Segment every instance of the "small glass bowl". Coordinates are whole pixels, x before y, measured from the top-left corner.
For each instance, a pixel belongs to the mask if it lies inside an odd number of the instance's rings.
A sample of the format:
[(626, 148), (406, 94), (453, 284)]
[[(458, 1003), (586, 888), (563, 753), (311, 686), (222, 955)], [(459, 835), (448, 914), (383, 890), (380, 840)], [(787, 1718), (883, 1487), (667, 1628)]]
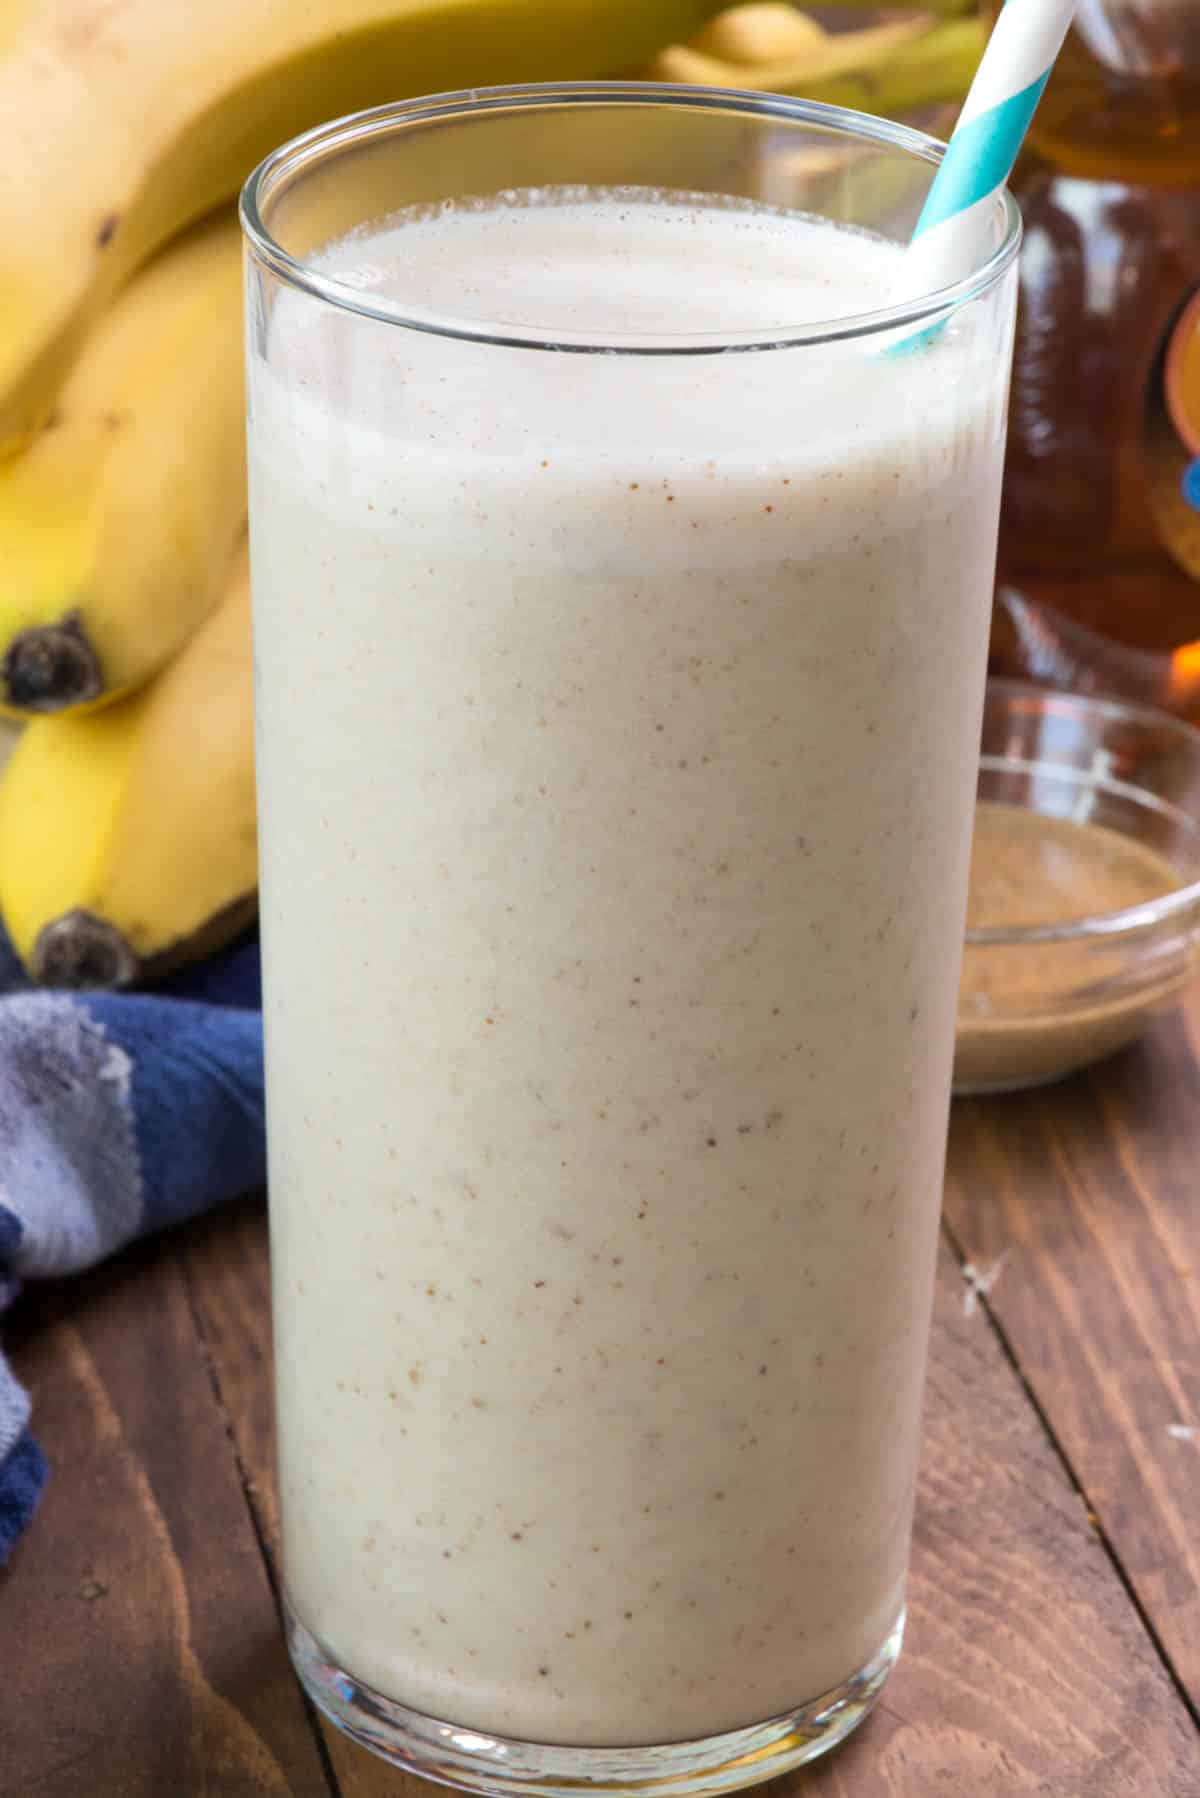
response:
[(1155, 710), (1120, 702), (1057, 693), (1016, 681), (990, 679), (985, 704), (978, 798), (1114, 831), (1164, 858), (1184, 885), (1127, 909), (1029, 926), (967, 928), (959, 1003), (953, 1089), (959, 1095), (1010, 1090), (1051, 1082), (1116, 1051), (1138, 1036), (1155, 1010), (1178, 994), (1195, 971), (1200, 944), (1200, 731)]

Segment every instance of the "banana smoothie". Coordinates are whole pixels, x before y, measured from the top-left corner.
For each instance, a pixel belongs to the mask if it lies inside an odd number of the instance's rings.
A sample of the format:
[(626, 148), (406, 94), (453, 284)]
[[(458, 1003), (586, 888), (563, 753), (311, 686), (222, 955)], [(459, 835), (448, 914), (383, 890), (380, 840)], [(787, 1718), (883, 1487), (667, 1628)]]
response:
[(880, 1652), (902, 1613), (955, 1021), (1005, 411), (1005, 356), (969, 308), (936, 337), (895, 355), (854, 336), (817, 345), (684, 355), (620, 354), (624, 337), (670, 332), (768, 340), (885, 304), (898, 252), (884, 242), (799, 215), (642, 191), (541, 190), (384, 221), (322, 253), (319, 267), (371, 300), (399, 296), (416, 324), (488, 325), (492, 342), (278, 295), (251, 371), (253, 542), (258, 656), (273, 1256), (286, 1580), (291, 1603), (324, 1652), (382, 1694), (474, 1729), (548, 1744), (675, 1742), (748, 1726), (830, 1691)]

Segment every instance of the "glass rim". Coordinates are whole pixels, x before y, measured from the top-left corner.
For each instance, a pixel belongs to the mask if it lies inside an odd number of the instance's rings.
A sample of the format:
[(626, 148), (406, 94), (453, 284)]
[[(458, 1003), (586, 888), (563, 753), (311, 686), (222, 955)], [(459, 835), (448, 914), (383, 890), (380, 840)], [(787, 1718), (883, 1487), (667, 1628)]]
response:
[(1020, 211), (1007, 187), (994, 197), (1005, 218), (1000, 242), (984, 261), (957, 281), (894, 305), (796, 326), (742, 331), (634, 333), (557, 330), (548, 336), (546, 327), (491, 324), (384, 300), (320, 272), (309, 259), (290, 254), (268, 229), (264, 216), (274, 185), (322, 155), (350, 150), (408, 124), (531, 106), (570, 108), (582, 105), (676, 106), (812, 125), (837, 135), (905, 153), (937, 168), (946, 146), (931, 135), (884, 118), (818, 102), (750, 90), (638, 81), (574, 81), (471, 88), (398, 101), (338, 117), (290, 139), (262, 160), (245, 181), (238, 204), (241, 224), (252, 259), (286, 285), (341, 310), (397, 327), (501, 347), (611, 354), (678, 355), (770, 350), (872, 337), (930, 325), (993, 287), (1013, 264), (1020, 246), (1022, 229)]

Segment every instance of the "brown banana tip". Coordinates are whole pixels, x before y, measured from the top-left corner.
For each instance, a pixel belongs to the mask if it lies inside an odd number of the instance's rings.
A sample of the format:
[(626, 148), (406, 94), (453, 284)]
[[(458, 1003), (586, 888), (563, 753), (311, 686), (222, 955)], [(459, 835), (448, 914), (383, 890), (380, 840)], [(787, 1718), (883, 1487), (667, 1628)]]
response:
[(126, 987), (136, 979), (139, 969), (138, 960), (123, 934), (113, 925), (84, 909), (77, 909), (47, 924), (38, 936), (31, 960), (30, 971), (34, 980), (43, 985), (73, 989)]
[(54, 624), (26, 629), (13, 638), (0, 664), (0, 695), (9, 705), (29, 712), (50, 713), (98, 699), (105, 688), (100, 666), (77, 613), (71, 613)]

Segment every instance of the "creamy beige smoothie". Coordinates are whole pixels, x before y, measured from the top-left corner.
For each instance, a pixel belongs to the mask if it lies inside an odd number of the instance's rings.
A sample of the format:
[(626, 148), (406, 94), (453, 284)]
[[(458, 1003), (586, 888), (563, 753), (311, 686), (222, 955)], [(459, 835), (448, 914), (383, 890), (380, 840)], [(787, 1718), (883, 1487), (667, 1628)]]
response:
[[(616, 1746), (706, 1736), (774, 1716), (832, 1688), (877, 1654), (902, 1611), (942, 1167), (1002, 452), (1005, 356), (967, 316), (907, 354), (884, 355), (877, 340), (673, 358), (495, 346), (382, 323), (282, 293), (268, 325), (271, 365), (252, 369), (253, 542), (259, 652), (270, 668), (259, 695), (273, 1244), (286, 1583), (297, 1614), (341, 1666), (415, 1710), (532, 1741)], [(546, 334), (758, 331), (865, 312), (885, 301), (897, 253), (883, 242), (789, 215), (647, 194), (546, 191), (389, 223), (328, 250), (320, 265), (364, 294), (399, 295), (414, 312), (544, 327)]]

